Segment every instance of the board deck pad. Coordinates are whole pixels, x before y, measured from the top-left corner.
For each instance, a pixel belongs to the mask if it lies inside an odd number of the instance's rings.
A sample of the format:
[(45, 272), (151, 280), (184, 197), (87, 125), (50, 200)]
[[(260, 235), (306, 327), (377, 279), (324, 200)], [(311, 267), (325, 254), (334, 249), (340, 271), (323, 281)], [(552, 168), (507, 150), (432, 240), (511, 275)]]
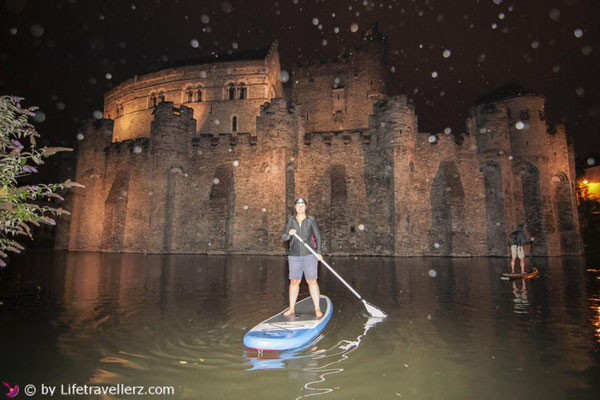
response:
[(309, 342), (317, 336), (325, 327), (332, 315), (332, 305), (331, 300), (327, 297), (321, 294), (320, 303), (320, 308), (324, 315), (320, 318), (316, 318), (312, 299), (308, 297), (296, 303), (295, 311), (294, 315), (286, 316), (283, 315), (287, 309), (264, 321), (252, 328), (244, 337), (244, 345), (251, 348), (266, 350), (285, 350), (297, 348)]

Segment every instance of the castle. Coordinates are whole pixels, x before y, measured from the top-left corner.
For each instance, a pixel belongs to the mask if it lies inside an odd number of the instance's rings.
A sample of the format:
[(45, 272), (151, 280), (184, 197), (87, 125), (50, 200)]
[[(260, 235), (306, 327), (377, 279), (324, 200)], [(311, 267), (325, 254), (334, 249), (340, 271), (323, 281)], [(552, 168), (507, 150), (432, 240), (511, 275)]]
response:
[(515, 96), (474, 106), (466, 122), (465, 135), (419, 133), (415, 109), (406, 95), (392, 95), (383, 35), (372, 31), (365, 35), (363, 46), (331, 61), (294, 66), (290, 88), (284, 91), (277, 44), (247, 56), (165, 69), (126, 81), (105, 94), (104, 119), (84, 123), (79, 144), (75, 181), (86, 186), (75, 190), (69, 202), (72, 216), (59, 227), (56, 248), (80, 251), (225, 254), (285, 254), (286, 246), (280, 236), (296, 196), (308, 199), (308, 212), (316, 217), (322, 232), (324, 253), (339, 255), (439, 256), (508, 256), (507, 236), (520, 223), (526, 223), (536, 239), (533, 254), (553, 256), (583, 254), (576, 204), (574, 154), (562, 125), (550, 130), (545, 121), (543, 96), (535, 95)]

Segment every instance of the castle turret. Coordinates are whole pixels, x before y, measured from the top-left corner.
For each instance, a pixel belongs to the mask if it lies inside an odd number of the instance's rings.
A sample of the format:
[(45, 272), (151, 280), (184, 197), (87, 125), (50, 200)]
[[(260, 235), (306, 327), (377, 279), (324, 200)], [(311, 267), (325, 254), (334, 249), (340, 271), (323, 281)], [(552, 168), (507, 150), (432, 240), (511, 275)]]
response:
[(183, 154), (187, 153), (188, 148), (191, 144), (191, 140), (195, 132), (196, 122), (193, 116), (193, 110), (183, 105), (178, 108), (173, 107), (173, 102), (160, 102), (154, 112), (154, 119), (151, 124), (150, 136), (152, 145), (154, 151), (168, 151)]
[(390, 254), (395, 254), (413, 233), (413, 226), (409, 216), (412, 202), (415, 201), (414, 192), (405, 189), (412, 187), (411, 181), (414, 170), (414, 164), (413, 160), (417, 130), (417, 118), (414, 107), (405, 95), (389, 97), (376, 103), (373, 107), (373, 114), (370, 118), (371, 145), (365, 148), (365, 179), (367, 183), (367, 191), (369, 200), (370, 230), (375, 233), (370, 237), (373, 246), (378, 245), (389, 250)]
[(511, 152), (508, 110), (506, 104), (499, 102), (490, 102), (473, 107), (470, 111), (472, 130), (471, 134), (475, 136), (477, 145), (477, 154), (479, 161), (480, 169), (484, 179), (487, 237), (487, 248), (488, 254), (498, 256), (507, 255), (506, 239), (511, 226), (515, 226), (513, 200), (514, 196), (513, 191), (512, 163), (513, 157), (510, 153)]
[(70, 224), (68, 250), (97, 249), (102, 228), (96, 222), (102, 219), (103, 207), (103, 180), (105, 173), (106, 154), (104, 150), (111, 145), (114, 122), (108, 119), (85, 121), (81, 128), (77, 154), (77, 164), (75, 181), (85, 186), (84, 188), (74, 188), (73, 193), (73, 207), (71, 211), (72, 215)]
[(511, 152), (513, 156), (528, 157), (537, 157), (547, 155), (547, 133), (544, 108), (545, 98), (540, 95), (523, 95), (504, 99), (503, 101), (508, 107), (508, 112), (511, 144)]
[(285, 149), (288, 151), (297, 151), (297, 147), (299, 136), (301, 118), (299, 107), (288, 100), (283, 98), (275, 98), (269, 103), (265, 103), (261, 108), (260, 116), (257, 119), (257, 143), (261, 149)]

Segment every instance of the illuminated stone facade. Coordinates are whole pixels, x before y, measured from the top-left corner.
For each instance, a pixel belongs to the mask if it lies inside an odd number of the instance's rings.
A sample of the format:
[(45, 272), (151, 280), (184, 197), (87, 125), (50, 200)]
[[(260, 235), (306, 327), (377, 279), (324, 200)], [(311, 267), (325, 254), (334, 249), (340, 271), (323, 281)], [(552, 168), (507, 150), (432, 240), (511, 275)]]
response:
[(508, 255), (507, 237), (518, 223), (526, 223), (536, 238), (536, 255), (582, 254), (576, 205), (573, 151), (562, 126), (550, 133), (544, 118), (544, 98), (537, 95), (514, 97), (472, 107), (465, 135), (419, 133), (415, 108), (407, 97), (390, 95), (383, 37), (377, 34), (365, 38), (365, 45), (334, 61), (301, 65), (294, 68), (290, 91), (283, 95), (278, 51), (276, 44), (259, 59), (217, 62), (169, 69), (129, 80), (105, 95), (105, 119), (86, 123), (81, 130), (85, 137), (79, 144), (76, 181), (86, 186), (76, 190), (70, 201), (73, 216), (60, 227), (56, 247), (79, 251), (225, 254), (230, 253), (285, 254), (281, 233), (295, 197), (305, 197), (322, 230), (324, 252), (331, 254), (418, 256), (467, 256)]

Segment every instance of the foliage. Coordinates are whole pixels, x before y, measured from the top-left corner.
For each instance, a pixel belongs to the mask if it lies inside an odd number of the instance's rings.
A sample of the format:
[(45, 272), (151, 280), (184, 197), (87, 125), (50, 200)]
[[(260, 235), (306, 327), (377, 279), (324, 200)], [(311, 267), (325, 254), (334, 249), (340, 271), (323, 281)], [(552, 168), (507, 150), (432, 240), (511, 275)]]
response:
[(0, 96), (0, 103), (0, 258), (0, 266), (5, 267), (6, 263), (2, 258), (6, 259), (8, 252), (20, 253), (24, 248), (17, 240), (17, 236), (27, 236), (32, 239), (31, 224), (38, 226), (42, 223), (56, 225), (52, 215), (70, 214), (61, 208), (54, 208), (48, 200), (55, 199), (62, 200), (61, 196), (55, 193), (59, 190), (76, 186), (82, 187), (69, 179), (63, 183), (51, 184), (23, 184), (19, 182), (20, 178), (38, 173), (37, 166), (44, 164), (44, 159), (60, 151), (72, 151), (72, 149), (60, 147), (47, 147), (37, 148), (36, 141), (40, 136), (32, 124), (28, 123), (28, 118), (33, 116), (37, 107), (22, 108), (20, 104), (22, 98), (11, 96)]

